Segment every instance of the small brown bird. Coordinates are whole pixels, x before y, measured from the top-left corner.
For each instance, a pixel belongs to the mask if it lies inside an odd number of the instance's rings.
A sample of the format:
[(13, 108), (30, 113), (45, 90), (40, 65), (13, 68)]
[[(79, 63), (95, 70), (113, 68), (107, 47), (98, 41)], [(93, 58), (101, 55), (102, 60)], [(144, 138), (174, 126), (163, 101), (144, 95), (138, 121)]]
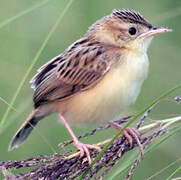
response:
[[(54, 58), (39, 69), (37, 74), (33, 78), (31, 82), (35, 91), (33, 97), (34, 105), (34, 109), (32, 113), (14, 136), (9, 148), (11, 150), (17, 147), (24, 142), (36, 124), (44, 117), (51, 113), (58, 113), (62, 121), (73, 139), (75, 145), (80, 151), (81, 156), (86, 155), (90, 164), (91, 161), (89, 149), (95, 149), (100, 151), (100, 147), (81, 143), (74, 134), (68, 123), (76, 124), (87, 123), (93, 124), (99, 122), (107, 122), (114, 119), (120, 115), (120, 113), (132, 103), (134, 103), (140, 91), (143, 82), (148, 75), (149, 61), (147, 55), (147, 49), (152, 39), (153, 35), (171, 31), (170, 29), (162, 27), (153, 26), (137, 12), (129, 10), (114, 10), (111, 14), (101, 19), (91, 26), (86, 34), (79, 40), (74, 43), (61, 54)], [(137, 132), (127, 127), (123, 134), (131, 145), (132, 140), (131, 137), (135, 138), (142, 151)], [(119, 124), (109, 123), (115, 128), (120, 129)]]

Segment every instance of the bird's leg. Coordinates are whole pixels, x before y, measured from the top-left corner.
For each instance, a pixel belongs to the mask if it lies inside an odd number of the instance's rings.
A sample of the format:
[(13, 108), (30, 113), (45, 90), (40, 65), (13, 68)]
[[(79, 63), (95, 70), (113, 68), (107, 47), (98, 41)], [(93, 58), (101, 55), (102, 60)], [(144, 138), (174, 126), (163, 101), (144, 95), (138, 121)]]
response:
[(60, 114), (59, 115), (69, 133), (73, 139), (74, 143), (74, 144), (77, 148), (78, 149), (80, 150), (80, 157), (82, 157), (86, 154), (89, 164), (91, 164), (91, 159), (89, 149), (96, 149), (97, 151), (101, 151), (101, 148), (98, 146), (87, 144), (85, 144), (81, 143), (75, 135), (70, 126), (64, 117)]
[[(140, 151), (141, 155), (145, 154), (144, 153), (143, 147), (140, 141), (140, 134), (136, 129), (132, 128), (125, 128), (125, 130), (123, 132), (123, 136), (126, 138), (130, 145), (131, 148), (133, 144), (133, 139), (135, 139)], [(114, 128), (118, 130), (121, 130), (122, 128), (122, 126), (114, 122), (109, 122), (109, 125)]]

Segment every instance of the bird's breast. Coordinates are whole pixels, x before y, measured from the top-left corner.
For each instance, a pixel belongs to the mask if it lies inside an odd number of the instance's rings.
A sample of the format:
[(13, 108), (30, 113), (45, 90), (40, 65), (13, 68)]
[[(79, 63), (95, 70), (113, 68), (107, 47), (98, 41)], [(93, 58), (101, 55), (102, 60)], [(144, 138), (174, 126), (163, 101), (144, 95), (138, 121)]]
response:
[(100, 80), (100, 82), (93, 87), (87, 90), (81, 92), (72, 97), (64, 102), (64, 106), (59, 107), (64, 109), (64, 115), (66, 119), (70, 122), (75, 123), (93, 123), (109, 121), (114, 119), (119, 116), (122, 111), (135, 101), (140, 91), (143, 82), (147, 75), (149, 63), (146, 53), (139, 56), (135, 56), (131, 54), (121, 59), (119, 63), (113, 66), (109, 72)]

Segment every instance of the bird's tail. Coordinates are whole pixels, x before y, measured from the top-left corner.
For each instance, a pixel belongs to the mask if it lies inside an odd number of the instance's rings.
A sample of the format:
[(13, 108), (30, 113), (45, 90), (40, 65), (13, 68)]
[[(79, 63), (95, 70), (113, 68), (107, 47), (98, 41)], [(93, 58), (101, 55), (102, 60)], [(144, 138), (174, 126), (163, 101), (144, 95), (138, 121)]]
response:
[(36, 126), (40, 119), (41, 119), (46, 115), (42, 115), (42, 113), (40, 113), (38, 109), (35, 109), (29, 116), (25, 122), (20, 128), (14, 136), (10, 144), (8, 149), (9, 151), (15, 149), (13, 148), (18, 148), (19, 146), (20, 145), (25, 141), (30, 134), (34, 127), (35, 126)]

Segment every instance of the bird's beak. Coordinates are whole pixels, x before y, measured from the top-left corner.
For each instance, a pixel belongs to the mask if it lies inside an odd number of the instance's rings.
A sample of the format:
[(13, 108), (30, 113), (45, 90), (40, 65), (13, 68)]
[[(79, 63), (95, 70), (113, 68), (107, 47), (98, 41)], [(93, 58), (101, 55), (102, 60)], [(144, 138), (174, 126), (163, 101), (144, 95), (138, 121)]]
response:
[(153, 26), (150, 30), (140, 35), (139, 38), (146, 38), (154, 35), (163, 33), (168, 32), (172, 32), (172, 29), (167, 28), (165, 27), (161, 27)]

